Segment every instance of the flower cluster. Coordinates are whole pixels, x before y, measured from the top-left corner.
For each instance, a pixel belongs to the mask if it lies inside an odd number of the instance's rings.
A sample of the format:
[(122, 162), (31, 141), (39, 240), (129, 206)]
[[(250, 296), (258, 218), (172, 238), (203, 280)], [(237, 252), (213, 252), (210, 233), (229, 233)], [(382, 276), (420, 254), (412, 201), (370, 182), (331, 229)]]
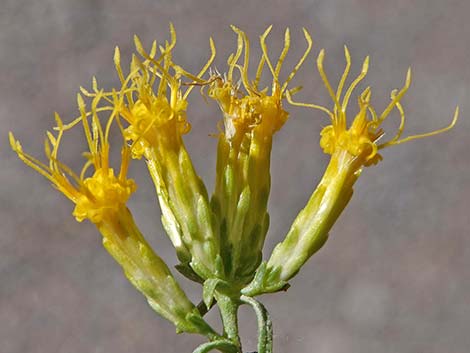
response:
[[(450, 126), (428, 133), (402, 138), (406, 117), (400, 101), (412, 83), (409, 70), (402, 89), (392, 91), (389, 105), (379, 115), (371, 104), (371, 90), (368, 86), (357, 98), (359, 109), (352, 122), (348, 122), (346, 112), (355, 90), (367, 73), (370, 61), (367, 57), (358, 76), (346, 87), (351, 65), (350, 51), (345, 47), (346, 68), (335, 90), (330, 83), (323, 68), (324, 50), (320, 51), (317, 61), (319, 74), (333, 102), (332, 110), (320, 105), (296, 102), (292, 97), (300, 88), (289, 85), (311, 52), (313, 40), (305, 29), (306, 50), (281, 83), (280, 74), (291, 44), (289, 28), (285, 31), (284, 46), (277, 61), (271, 61), (266, 42), (271, 26), (260, 37), (261, 54), (254, 79), (249, 76), (250, 44), (247, 34), (233, 26), (237, 39), (236, 51), (227, 59), (227, 72), (223, 74), (210, 68), (216, 54), (214, 43), (210, 40), (211, 55), (199, 73), (191, 74), (173, 61), (172, 52), (176, 44), (176, 33), (170, 25), (170, 40), (159, 46), (155, 41), (147, 53), (138, 37), (134, 38), (137, 55), (133, 55), (127, 75), (122, 68), (119, 48), (115, 49), (114, 62), (120, 82), (119, 88), (106, 91), (93, 79), (91, 91), (83, 88), (77, 98), (79, 117), (65, 125), (56, 113), (56, 127), (46, 133), (45, 154), (48, 160), (46, 165), (23, 151), (20, 143), (10, 134), (11, 146), (21, 160), (46, 178), (76, 205), (73, 214), (78, 221), (90, 220), (102, 234), (104, 246), (122, 267), (126, 275), (157, 312), (175, 324), (178, 330), (202, 334), (211, 340), (197, 351), (206, 352), (214, 348), (227, 352), (239, 352), (241, 348), (236, 325), (236, 309), (243, 303), (252, 305), (265, 324), (259, 326), (266, 350), (270, 326), (262, 307), (253, 297), (260, 294), (282, 290), (311, 256), (324, 244), (333, 225), (351, 198), (354, 185), (364, 167), (377, 164), (382, 158), (379, 152), (386, 147), (444, 132), (452, 128), (457, 120), (458, 108)], [(299, 212), (284, 240), (276, 246), (268, 261), (262, 262), (262, 251), (269, 225), (268, 202), (271, 182), (270, 163), (273, 136), (288, 120), (287, 104), (320, 110), (328, 115), (332, 123), (321, 130), (320, 146), (331, 158), (323, 177), (303, 210)], [(132, 159), (144, 159), (154, 184), (162, 215), (162, 224), (174, 246), (180, 263), (176, 267), (185, 276), (203, 285), (202, 303), (196, 307), (187, 297), (165, 263), (144, 239), (126, 205), (136, 188), (135, 182), (126, 176)], [(187, 116), (188, 96), (195, 86), (201, 86), (201, 92), (216, 101), (222, 113), (223, 127), (218, 135), (215, 191), (211, 198), (197, 173), (182, 138), (192, 129)], [(88, 145), (83, 168), (78, 175), (58, 159), (59, 146), (67, 131), (82, 125)], [(202, 317), (216, 301), (219, 306), (225, 333), (217, 334)], [(121, 164), (119, 169), (114, 170), (109, 161), (111, 131), (120, 131)], [(398, 130), (388, 141), (381, 142), (384, 135), (382, 125), (394, 108), (401, 115)], [(271, 88), (258, 88), (265, 70), (271, 77)]]

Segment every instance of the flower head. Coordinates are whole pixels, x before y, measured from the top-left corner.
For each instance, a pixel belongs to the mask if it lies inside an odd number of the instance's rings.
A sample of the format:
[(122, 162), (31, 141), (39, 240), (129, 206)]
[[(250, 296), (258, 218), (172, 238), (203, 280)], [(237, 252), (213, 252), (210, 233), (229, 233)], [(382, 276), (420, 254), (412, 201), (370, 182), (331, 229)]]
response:
[(210, 43), (212, 55), (206, 64), (197, 75), (193, 76), (172, 61), (172, 51), (176, 43), (176, 34), (172, 25), (170, 25), (171, 40), (160, 47), (158, 57), (157, 43), (154, 41), (149, 54), (145, 51), (139, 38), (135, 35), (134, 40), (137, 52), (142, 56), (142, 60), (133, 55), (128, 76), (124, 76), (121, 66), (119, 47), (115, 49), (114, 61), (122, 86), (121, 91), (115, 94), (115, 105), (129, 125), (125, 130), (125, 136), (128, 141), (132, 141), (131, 149), (134, 158), (140, 158), (145, 154), (145, 150), (150, 147), (158, 148), (162, 143), (167, 146), (180, 147), (182, 142), (181, 136), (190, 131), (191, 126), (187, 119), (186, 111), (187, 107), (187, 98), (194, 86), (190, 85), (183, 92), (181, 78), (188, 77), (200, 82), (200, 77), (205, 73), (215, 56), (215, 48), (211, 38)]
[[(290, 47), (290, 30), (285, 30), (284, 47), (275, 65), (271, 61), (266, 43), (266, 39), (271, 30), (270, 26), (260, 38), (261, 55), (254, 80), (249, 79), (250, 43), (246, 34), (238, 28), (231, 26), (237, 36), (237, 50), (228, 57), (228, 70), (224, 75), (214, 72), (209, 80), (208, 96), (217, 102), (222, 112), (225, 131), (220, 133), (217, 157), (217, 170), (215, 191), (212, 198), (212, 204), (220, 233), (221, 251), (227, 276), (241, 283), (250, 281), (262, 258), (262, 250), (269, 223), (267, 208), (271, 182), (270, 173), (270, 160), (273, 136), (284, 124), (289, 117), (282, 104), (288, 89), (288, 85), (304, 62), (312, 47), (312, 41), (307, 31), (303, 30), (307, 44), (307, 48), (284, 82), (280, 82), (281, 69)], [(266, 66), (272, 78), (271, 88), (259, 89), (259, 83)], [(292, 94), (299, 89), (294, 88), (289, 90)]]
[[(343, 96), (343, 91), (351, 66), (351, 58), (348, 50), (345, 45), (346, 66), (335, 93), (330, 83), (323, 68), (324, 50), (320, 52), (317, 61), (318, 70), (325, 86), (334, 103), (333, 111), (318, 105), (293, 102), (288, 92), (288, 100), (295, 105), (318, 109), (328, 114), (331, 120), (331, 125), (326, 126), (321, 132), (320, 145), (325, 153), (332, 155), (336, 152), (343, 151), (354, 157), (358, 161), (360, 166), (367, 166), (378, 163), (382, 158), (379, 152), (383, 148), (401, 143), (442, 133), (452, 128), (456, 123), (458, 116), (458, 106), (455, 112), (452, 122), (444, 128), (427, 133), (409, 136), (404, 138), (401, 137), (405, 126), (405, 116), (403, 108), (400, 102), (410, 86), (411, 82), (411, 69), (408, 70), (403, 88), (391, 91), (391, 101), (381, 114), (379, 115), (371, 104), (371, 90), (368, 86), (358, 97), (359, 110), (352, 122), (348, 125), (346, 113), (349, 101), (355, 89), (367, 74), (369, 65), (369, 57), (366, 57), (363, 63), (361, 72), (351, 84)], [(388, 141), (380, 142), (385, 133), (381, 127), (395, 107), (400, 114), (400, 124), (396, 133)]]
[[(172, 52), (176, 44), (176, 32), (170, 23), (170, 40), (159, 46), (154, 40), (149, 53), (145, 50), (139, 38), (134, 35), (134, 41), (138, 57), (133, 55), (128, 74), (124, 74), (121, 64), (120, 49), (116, 47), (114, 55), (114, 64), (121, 83), (121, 89), (103, 92), (94, 85), (92, 93), (82, 89), (83, 94), (92, 97), (103, 95), (122, 120), (122, 130), (124, 138), (129, 144), (129, 149), (133, 158), (144, 158), (155, 186), (162, 211), (162, 223), (176, 249), (179, 259), (185, 267), (190, 263), (200, 277), (207, 277), (217, 272), (218, 234), (211, 228), (213, 220), (205, 187), (196, 172), (183, 142), (183, 135), (190, 131), (191, 126), (187, 119), (187, 97), (195, 86), (204, 82), (201, 78), (210, 66), (215, 56), (215, 46), (210, 38), (211, 54), (207, 62), (197, 74), (193, 75), (173, 62)], [(185, 78), (192, 81), (189, 85), (182, 82)]]
[[(109, 145), (108, 138), (111, 125), (116, 117), (116, 112), (110, 106), (98, 106), (102, 97), (99, 93), (94, 97), (91, 107), (91, 111), (86, 111), (86, 107), (82, 97), (78, 94), (78, 104), (81, 116), (70, 124), (64, 125), (58, 114), (54, 114), (58, 126), (54, 128), (58, 132), (56, 137), (48, 130), (45, 142), (45, 154), (49, 161), (48, 166), (24, 152), (19, 141), (15, 140), (14, 136), (10, 132), (10, 142), (13, 149), (22, 161), (52, 182), (52, 184), (75, 204), (73, 214), (78, 221), (88, 219), (93, 223), (98, 224), (117, 213), (119, 209), (123, 207), (136, 188), (134, 181), (126, 177), (130, 156), (128, 147), (123, 143), (121, 155), (122, 157), (120, 170), (117, 174), (109, 165)], [(79, 176), (66, 165), (59, 161), (58, 156), (59, 147), (65, 132), (80, 122), (82, 123), (88, 144), (89, 151), (83, 154), (87, 160)], [(104, 129), (99, 120), (98, 112), (112, 111)], [(94, 168), (93, 175), (86, 177), (87, 173), (90, 167)], [(91, 116), (91, 126), (89, 121)]]
[[(272, 63), (269, 57), (266, 43), (266, 39), (271, 30), (271, 25), (260, 38), (260, 44), (262, 51), (262, 55), (257, 67), (256, 76), (253, 81), (248, 78), (250, 50), (250, 44), (247, 35), (237, 27), (231, 26), (238, 37), (237, 51), (228, 58), (228, 72), (223, 77), (217, 72), (212, 75), (208, 92), (208, 96), (216, 100), (224, 115), (225, 133), (227, 139), (235, 140), (256, 128), (263, 136), (271, 136), (282, 127), (288, 118), (288, 113), (283, 109), (282, 102), (290, 82), (304, 62), (312, 47), (312, 40), (307, 31), (303, 29), (304, 35), (308, 45), (303, 55), (288, 76), (284, 83), (279, 82), (280, 72), (290, 47), (290, 32), (288, 28), (285, 33), (284, 47), (275, 66)], [(271, 92), (267, 88), (260, 90), (258, 86), (265, 65), (267, 65), (272, 77)], [(240, 80), (235, 80), (235, 70), (239, 70)], [(238, 63), (244, 51), (243, 64)], [(245, 91), (241, 91), (241, 85)]]
[[(325, 244), (330, 230), (352, 197), (354, 185), (361, 173), (363, 167), (375, 164), (382, 159), (379, 152), (383, 148), (416, 139), (438, 134), (450, 129), (455, 125), (458, 115), (458, 108), (456, 109), (453, 120), (447, 127), (428, 133), (401, 138), (405, 123), (404, 111), (400, 101), (411, 84), (411, 73), (408, 69), (404, 87), (391, 93), (391, 101), (382, 113), (378, 115), (370, 102), (372, 90), (368, 86), (358, 97), (359, 110), (352, 122), (348, 125), (346, 113), (349, 100), (355, 88), (368, 73), (369, 57), (364, 60), (361, 72), (348, 88), (343, 96), (342, 92), (349, 74), (351, 63), (349, 51), (345, 46), (346, 67), (335, 92), (323, 69), (324, 50), (320, 52), (317, 61), (318, 71), (334, 103), (333, 111), (319, 105), (294, 102), (287, 91), (287, 99), (291, 104), (320, 110), (328, 114), (332, 122), (321, 131), (320, 145), (324, 152), (331, 155), (330, 160), (325, 172), (316, 189), (312, 194), (304, 209), (299, 212), (284, 240), (276, 246), (266, 266), (260, 269), (252, 284), (245, 291), (255, 293), (261, 288), (270, 292), (284, 288), (287, 280), (295, 276), (306, 261)], [(398, 130), (392, 138), (385, 142), (378, 142), (385, 133), (381, 126), (394, 108), (398, 110), (401, 118)]]

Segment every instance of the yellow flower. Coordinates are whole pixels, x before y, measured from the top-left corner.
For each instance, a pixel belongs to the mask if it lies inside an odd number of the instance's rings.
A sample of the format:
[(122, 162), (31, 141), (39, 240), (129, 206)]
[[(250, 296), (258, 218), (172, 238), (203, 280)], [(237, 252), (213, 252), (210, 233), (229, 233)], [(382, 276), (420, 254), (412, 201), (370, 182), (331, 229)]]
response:
[[(317, 60), (318, 70), (325, 86), (334, 103), (334, 107), (332, 111), (325, 107), (313, 104), (295, 103), (288, 94), (289, 102), (295, 105), (318, 109), (329, 115), (332, 124), (327, 126), (321, 131), (320, 145), (325, 153), (332, 155), (341, 151), (346, 151), (348, 155), (357, 160), (359, 165), (369, 166), (378, 162), (382, 159), (379, 151), (386, 147), (421, 138), (432, 136), (450, 130), (456, 123), (458, 116), (458, 106), (455, 112), (453, 120), (447, 127), (427, 133), (409, 136), (404, 138), (401, 137), (405, 126), (405, 116), (403, 108), (400, 102), (410, 86), (411, 82), (411, 70), (409, 69), (406, 76), (405, 84), (402, 89), (391, 91), (391, 101), (381, 114), (377, 114), (370, 102), (371, 96), (371, 90), (368, 86), (358, 97), (359, 110), (349, 127), (346, 114), (349, 101), (354, 90), (367, 74), (369, 65), (369, 56), (364, 60), (361, 72), (348, 88), (342, 97), (344, 86), (348, 77), (351, 65), (351, 59), (347, 47), (345, 47), (346, 66), (335, 93), (323, 69), (324, 49), (320, 53)], [(399, 111), (401, 119), (398, 130), (393, 137), (384, 142), (380, 142), (385, 133), (381, 127), (395, 107)]]
[[(98, 94), (93, 100), (91, 112), (86, 112), (85, 103), (79, 94), (77, 102), (82, 116), (69, 125), (64, 125), (58, 114), (55, 115), (58, 133), (56, 137), (48, 130), (45, 142), (45, 153), (49, 161), (48, 166), (23, 151), (21, 144), (14, 137), (10, 132), (10, 142), (13, 149), (22, 161), (45, 177), (60, 191), (76, 205), (73, 214), (78, 222), (87, 219), (96, 224), (100, 223), (115, 216), (119, 209), (124, 207), (131, 194), (137, 189), (133, 180), (126, 178), (130, 158), (129, 149), (124, 143), (122, 147), (122, 157), (120, 169), (116, 176), (114, 169), (109, 166), (109, 145), (108, 138), (110, 127), (116, 116), (116, 112), (110, 106), (99, 107), (98, 105), (102, 97)], [(82, 122), (89, 150), (85, 155), (87, 161), (79, 175), (58, 160), (58, 152), (61, 141), (65, 132), (78, 123)], [(112, 112), (104, 130), (98, 118), (98, 113), (103, 111), (112, 111)], [(86, 177), (89, 167), (94, 168), (93, 175)], [(91, 115), (91, 127), (88, 120)]]
[[(162, 212), (162, 222), (176, 250), (185, 272), (195, 271), (199, 277), (206, 278), (214, 276), (220, 276), (218, 234), (213, 228), (213, 217), (205, 187), (197, 174), (183, 142), (183, 135), (189, 132), (191, 127), (187, 119), (187, 97), (195, 86), (204, 81), (200, 78), (205, 73), (215, 57), (215, 49), (212, 39), (210, 40), (211, 56), (199, 73), (193, 76), (172, 61), (172, 51), (176, 43), (176, 34), (172, 25), (170, 25), (171, 40), (159, 46), (154, 41), (149, 54), (145, 51), (139, 38), (135, 35), (134, 40), (139, 57), (133, 55), (128, 76), (124, 75), (121, 65), (121, 58), (119, 47), (115, 49), (114, 62), (121, 84), (121, 89), (103, 93), (118, 115), (124, 119), (123, 135), (130, 144), (129, 148), (133, 158), (145, 158), (149, 172), (155, 185)], [(101, 92), (95, 87), (92, 93), (84, 90), (84, 94), (93, 97)], [(193, 83), (183, 86), (182, 78), (189, 78)]]
[[(304, 54), (289, 75), (284, 83), (279, 83), (279, 74), (290, 47), (290, 30), (286, 29), (284, 47), (275, 66), (270, 61), (268, 54), (266, 39), (272, 29), (271, 25), (260, 38), (260, 44), (262, 51), (262, 55), (257, 67), (255, 80), (251, 81), (248, 76), (250, 51), (250, 43), (245, 33), (236, 27), (231, 27), (238, 36), (238, 42), (237, 51), (229, 57), (228, 62), (229, 70), (224, 77), (217, 73), (212, 74), (208, 95), (217, 101), (224, 115), (225, 133), (225, 138), (231, 141), (239, 140), (248, 132), (255, 130), (262, 136), (271, 136), (282, 127), (288, 118), (288, 113), (283, 109), (282, 100), (285, 96), (288, 85), (305, 60), (311, 49), (312, 41), (307, 31), (303, 29), (308, 46)], [(267, 88), (261, 90), (257, 87), (266, 64), (273, 78), (270, 94)], [(235, 70), (239, 71), (241, 79), (235, 80)], [(242, 55), (244, 50), (243, 65), (238, 63)], [(245, 92), (240, 90), (242, 84)], [(299, 89), (294, 89), (293, 92)]]
[[(282, 102), (288, 89), (288, 85), (305, 60), (312, 47), (312, 41), (307, 31), (303, 30), (307, 44), (307, 48), (303, 55), (287, 77), (284, 83), (279, 82), (279, 76), (290, 47), (290, 31), (286, 29), (284, 47), (277, 62), (274, 66), (269, 58), (266, 39), (272, 27), (269, 27), (260, 38), (262, 54), (257, 66), (256, 76), (253, 81), (248, 78), (250, 50), (250, 45), (247, 35), (239, 29), (231, 26), (237, 36), (237, 51), (228, 58), (228, 71), (223, 76), (216, 72), (210, 77), (208, 95), (217, 102), (222, 112), (225, 130), (219, 134), (216, 185), (212, 201), (212, 206), (217, 217), (221, 240), (221, 251), (227, 276), (242, 284), (246, 284), (252, 277), (261, 260), (264, 241), (269, 224), (267, 205), (270, 189), (270, 159), (273, 135), (281, 128), (288, 118), (288, 113), (284, 108)], [(266, 65), (272, 77), (271, 90), (257, 88)], [(289, 90), (293, 93), (298, 89)]]
[[(140, 60), (134, 56), (131, 65), (129, 75), (125, 78), (121, 68), (119, 48), (116, 48), (114, 60), (118, 74), (122, 84), (119, 100), (115, 101), (120, 113), (129, 124), (124, 134), (128, 140), (133, 142), (132, 149), (134, 158), (140, 158), (147, 153), (149, 148), (159, 149), (162, 144), (176, 148), (182, 144), (182, 135), (190, 132), (190, 125), (186, 118), (187, 98), (194, 86), (189, 86), (183, 94), (181, 87), (181, 76), (187, 72), (173, 63), (171, 54), (176, 42), (176, 36), (173, 26), (170, 26), (171, 42), (166, 42), (165, 47), (160, 47), (161, 54), (157, 59), (157, 42), (153, 43), (151, 51), (147, 54), (137, 36), (134, 37), (136, 48), (144, 60)], [(212, 56), (196, 78), (197, 80), (207, 69), (215, 56), (215, 50), (211, 39)]]
[[(321, 132), (320, 144), (325, 153), (332, 155), (329, 164), (319, 184), (304, 209), (300, 211), (284, 240), (276, 246), (267, 264), (259, 269), (252, 283), (243, 292), (247, 294), (256, 294), (280, 290), (286, 286), (288, 280), (295, 276), (305, 262), (325, 244), (329, 231), (352, 197), (354, 184), (361, 173), (362, 167), (376, 164), (381, 158), (379, 151), (386, 147), (438, 134), (447, 131), (455, 125), (458, 115), (457, 107), (452, 122), (446, 127), (432, 132), (401, 138), (405, 123), (404, 111), (400, 101), (411, 84), (411, 74), (408, 70), (404, 87), (400, 91), (394, 90), (391, 94), (391, 102), (379, 116), (370, 103), (371, 91), (368, 86), (358, 97), (359, 111), (348, 128), (346, 113), (349, 100), (354, 90), (367, 73), (369, 61), (368, 56), (364, 61), (361, 72), (348, 88), (342, 97), (342, 91), (348, 76), (351, 64), (349, 52), (345, 46), (346, 67), (335, 92), (331, 86), (323, 69), (324, 50), (319, 53), (317, 64), (320, 75), (334, 103), (333, 111), (318, 105), (293, 102), (288, 91), (287, 99), (292, 104), (321, 110), (329, 115), (332, 124), (327, 126)], [(379, 142), (384, 133), (380, 126), (386, 120), (393, 108), (397, 108), (401, 118), (397, 133), (386, 142)]]

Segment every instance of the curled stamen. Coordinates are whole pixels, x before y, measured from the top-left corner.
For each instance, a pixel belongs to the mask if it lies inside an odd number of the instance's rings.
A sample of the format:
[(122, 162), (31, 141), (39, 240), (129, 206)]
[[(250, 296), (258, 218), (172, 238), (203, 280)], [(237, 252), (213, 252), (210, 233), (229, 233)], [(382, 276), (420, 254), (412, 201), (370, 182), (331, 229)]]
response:
[(395, 95), (392, 98), (392, 100), (385, 110), (384, 110), (379, 119), (380, 123), (384, 121), (392, 110), (396, 105), (396, 102), (399, 102), (409, 88), (411, 84), (411, 69), (410, 67), (407, 71), (406, 79), (405, 80), (405, 84), (401, 90)]
[(230, 55), (228, 60), (229, 70), (227, 76), (227, 80), (232, 80), (233, 76), (233, 72), (234, 68), (240, 57), (243, 51), (244, 42), (240, 31), (234, 26), (232, 26), (232, 30), (234, 30), (237, 34), (237, 49), (235, 53), (235, 54)]
[(292, 100), (291, 92), (290, 91), (286, 91), (286, 97), (288, 102), (293, 105), (296, 106), (308, 108), (315, 109), (325, 112), (332, 120), (334, 116), (333, 114), (330, 110), (325, 107), (318, 105), (306, 103), (296, 102)]
[(296, 74), (305, 61), (312, 48), (313, 44), (313, 40), (308, 32), (304, 27), (303, 29), (303, 33), (307, 43), (307, 47), (304, 53), (297, 63), (292, 71), (288, 76), (286, 80), (282, 86), (281, 91), (283, 92), (286, 90), (287, 86)]
[(323, 82), (330, 96), (333, 100), (335, 104), (335, 108), (340, 108), (340, 105), (335, 93), (332, 88), (330, 83), (324, 70), (323, 64), (325, 53), (325, 51), (326, 50), (322, 49), (319, 54), (317, 60), (317, 67)]
[[(206, 63), (196, 76), (195, 76), (178, 66), (179, 72), (181, 74), (193, 80), (193, 82), (198, 82), (199, 84), (200, 85), (207, 84), (206, 81), (205, 81), (201, 79), (202, 77), (209, 68), (210, 66), (213, 62), (215, 58), (216, 54), (216, 49), (212, 38), (210, 38), (210, 41), (211, 55), (207, 62)], [(190, 93), (194, 87), (194, 85), (188, 85), (190, 86), (185, 92), (182, 97), (183, 100), (186, 100)]]
[(262, 55), (260, 60), (258, 66), (256, 73), (255, 79), (253, 83), (254, 88), (257, 89), (258, 89), (259, 82), (261, 78), (262, 72), (264, 68), (264, 66), (266, 62), (264, 55)]
[(453, 118), (449, 125), (443, 128), (426, 133), (418, 134), (409, 136), (399, 140), (390, 141), (381, 145), (378, 146), (379, 149), (381, 149), (388, 146), (401, 144), (407, 142), (414, 140), (423, 138), (437, 135), (441, 133), (446, 132), (450, 130), (454, 127), (457, 122), (459, 114), (459, 107), (457, 106), (455, 110)]
[(283, 49), (280, 55), (277, 63), (275, 69), (275, 77), (279, 77), (280, 72), (285, 59), (288, 53), (290, 46), (290, 32), (289, 28), (286, 28), (285, 32), (284, 45)]
[(350, 97), (352, 93), (359, 83), (364, 79), (368, 72), (369, 64), (369, 56), (365, 56), (367, 57), (364, 59), (361, 71), (357, 78), (353, 81), (348, 89), (345, 94), (341, 108), (344, 112), (349, 102)]
[(266, 39), (272, 29), (272, 25), (266, 29), (266, 30), (260, 37), (260, 44), (263, 54), (264, 57), (270, 71), (273, 77), (273, 94), (274, 92), (276, 83), (275, 83), (278, 79), (276, 72), (270, 60), (267, 50)]
[(346, 61), (346, 66), (337, 88), (336, 97), (337, 100), (339, 101), (341, 98), (342, 91), (347, 78), (350, 70), (351, 64), (351, 59), (349, 51), (346, 45), (344, 47), (344, 53)]

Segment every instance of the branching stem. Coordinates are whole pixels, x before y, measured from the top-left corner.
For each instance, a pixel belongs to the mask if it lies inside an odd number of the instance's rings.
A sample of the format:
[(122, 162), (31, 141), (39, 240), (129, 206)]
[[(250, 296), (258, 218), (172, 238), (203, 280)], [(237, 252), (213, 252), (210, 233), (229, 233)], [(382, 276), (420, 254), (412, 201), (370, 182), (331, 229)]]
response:
[(255, 299), (251, 297), (245, 296), (241, 296), (241, 300), (242, 302), (251, 306), (255, 312), (258, 322), (258, 353), (272, 353), (273, 334), (272, 325), (269, 315), (265, 307), (259, 302)]

